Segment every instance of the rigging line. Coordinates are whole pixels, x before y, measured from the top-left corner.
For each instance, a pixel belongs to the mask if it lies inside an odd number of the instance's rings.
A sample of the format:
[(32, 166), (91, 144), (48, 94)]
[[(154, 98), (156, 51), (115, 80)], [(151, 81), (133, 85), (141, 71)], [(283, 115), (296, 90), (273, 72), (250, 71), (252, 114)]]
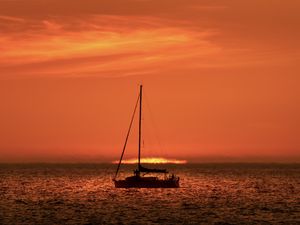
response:
[(130, 133), (132, 125), (134, 120), (134, 115), (135, 117), (137, 107), (139, 102), (140, 96), (140, 95), (139, 93), (137, 101), (135, 105), (134, 111), (132, 115), (131, 121), (129, 127), (125, 141), (122, 152), (119, 162), (116, 172), (115, 176), (113, 180), (115, 180), (117, 176), (118, 172), (119, 171), (122, 160), (126, 147), (127, 143)]
[(152, 111), (150, 107), (149, 101), (147, 95), (147, 94), (144, 90), (144, 93), (146, 105), (150, 115), (150, 119), (152, 123), (154, 130), (154, 135), (155, 137), (161, 152), (166, 152), (165, 149), (165, 148), (162, 144), (161, 140), (158, 134), (159, 133), (157, 125), (156, 125)]

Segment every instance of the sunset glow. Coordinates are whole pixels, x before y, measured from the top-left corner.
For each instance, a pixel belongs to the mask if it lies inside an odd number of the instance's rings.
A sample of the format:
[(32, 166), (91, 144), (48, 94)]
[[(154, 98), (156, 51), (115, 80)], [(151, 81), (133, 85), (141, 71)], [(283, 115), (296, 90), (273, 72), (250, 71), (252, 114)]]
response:
[(0, 0), (0, 225), (37, 224), (266, 224), (300, 224), (300, 57), (300, 0)]
[[(141, 163), (150, 164), (186, 164), (187, 162), (187, 160), (183, 160), (171, 159), (156, 157), (151, 157), (147, 158), (141, 158)], [(136, 159), (128, 159), (126, 160), (122, 160), (122, 163), (125, 164), (137, 164), (138, 162), (138, 160)], [(118, 164), (120, 162), (116, 160), (117, 161), (113, 161), (114, 164)]]
[[(300, 66), (299, 1), (235, 0), (206, 1), (202, 0), (80, 0), (42, 0), (5, 0), (0, 3), (0, 162), (111, 162), (119, 157), (140, 84), (144, 85), (145, 96), (142, 135), (145, 143), (145, 156), (157, 155), (167, 159), (185, 159), (189, 162), (208, 161), (246, 161), (265, 162), (300, 161), (300, 103)], [(128, 144), (127, 157), (132, 158), (136, 154), (137, 140), (136, 122)], [(163, 149), (159, 152), (147, 152), (147, 149)]]

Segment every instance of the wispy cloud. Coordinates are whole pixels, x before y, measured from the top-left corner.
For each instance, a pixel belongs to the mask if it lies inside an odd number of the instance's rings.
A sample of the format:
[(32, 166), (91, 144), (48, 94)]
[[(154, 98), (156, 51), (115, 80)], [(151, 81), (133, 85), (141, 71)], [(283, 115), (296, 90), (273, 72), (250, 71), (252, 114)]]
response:
[(4, 21), (14, 22), (21, 23), (25, 22), (25, 19), (17, 17), (8, 16), (2, 15), (0, 15), (0, 22), (1, 20)]
[[(276, 4), (267, 7), (259, 1), (252, 2), (224, 1), (209, 4), (194, 0), (187, 1), (179, 0), (174, 5), (172, 0), (163, 1), (145, 0), (126, 0), (128, 7), (107, 0), (93, 1), (88, 4), (81, 0), (71, 5), (68, 1), (49, 0), (43, 1), (32, 0), (28, 1), (7, 1), (2, 5), (6, 10), (0, 10), (0, 77), (28, 76), (26, 75), (85, 76), (90, 75), (107, 76), (107, 74), (119, 76), (141, 73), (146, 74), (158, 68), (168, 68), (173, 69), (178, 67), (192, 69), (212, 67), (232, 67), (244, 65), (253, 65), (282, 62), (300, 57), (296, 54), (299, 47), (296, 29), (288, 25), (297, 22), (296, 12), (283, 10), (282, 15), (275, 16)], [(257, 17), (253, 16), (258, 9), (260, 13)], [(116, 1), (120, 3), (125, 1)]]
[(148, 70), (153, 66), (165, 62), (189, 58), (201, 55), (207, 55), (216, 53), (220, 50), (216, 45), (209, 41), (209, 37), (216, 33), (213, 31), (205, 30), (196, 32), (186, 28), (173, 26), (173, 24), (167, 21), (149, 17), (123, 16), (103, 16), (91, 16), (87, 18), (73, 21), (69, 18), (55, 18), (39, 21), (31, 21), (31, 28), (34, 26), (35, 30), (29, 29), (21, 35), (12, 32), (11, 34), (0, 38), (0, 42), (2, 49), (0, 56), (1, 63), (0, 68), (6, 74), (20, 74), (58, 75), (82, 74), (86, 75), (98, 73), (99, 75), (108, 73), (112, 71), (125, 71), (119, 75), (129, 74), (133, 74), (138, 71), (144, 73), (143, 68)]

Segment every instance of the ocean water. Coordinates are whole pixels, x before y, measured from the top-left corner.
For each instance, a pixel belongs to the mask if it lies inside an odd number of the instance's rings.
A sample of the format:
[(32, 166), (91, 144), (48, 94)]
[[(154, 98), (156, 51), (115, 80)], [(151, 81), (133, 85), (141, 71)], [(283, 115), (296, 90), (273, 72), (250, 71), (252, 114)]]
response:
[[(169, 170), (180, 176), (181, 188), (177, 189), (115, 189), (111, 180), (115, 170), (115, 165), (99, 164), (57, 165), (53, 164), (41, 165), (0, 165), (0, 224), (153, 224), (300, 224), (300, 164), (203, 164), (165, 165)], [(133, 169), (132, 165), (123, 167), (121, 176), (130, 175)]]

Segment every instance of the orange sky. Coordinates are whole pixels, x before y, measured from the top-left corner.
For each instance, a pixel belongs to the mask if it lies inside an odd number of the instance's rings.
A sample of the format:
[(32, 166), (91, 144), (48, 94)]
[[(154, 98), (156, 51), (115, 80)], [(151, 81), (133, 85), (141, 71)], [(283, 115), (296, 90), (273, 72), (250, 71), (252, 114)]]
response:
[[(144, 156), (159, 156), (197, 161), (300, 161), (300, 89), (299, 65), (300, 59), (300, 26), (299, 1), (237, 0), (226, 1), (192, 0), (79, 0), (75, 1), (65, 0), (2, 0), (0, 10), (0, 161), (111, 161), (119, 157), (138, 91), (138, 83), (143, 83), (150, 108), (148, 112), (145, 101), (144, 134)], [(134, 157), (136, 153), (137, 138), (133, 136), (130, 141), (126, 157)]]

